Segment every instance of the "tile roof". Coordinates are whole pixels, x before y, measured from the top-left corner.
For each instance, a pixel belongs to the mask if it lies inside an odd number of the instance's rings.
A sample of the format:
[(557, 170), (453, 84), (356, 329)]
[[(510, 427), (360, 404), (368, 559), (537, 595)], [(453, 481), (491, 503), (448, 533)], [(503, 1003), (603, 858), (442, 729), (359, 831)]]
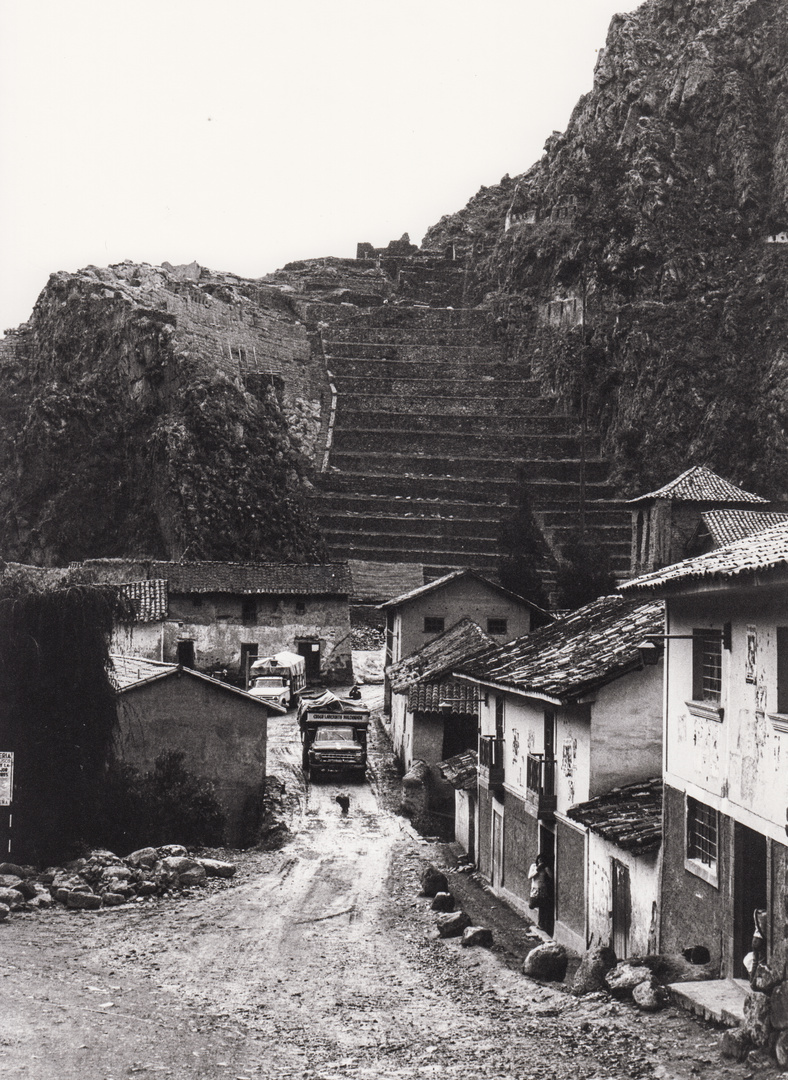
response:
[(422, 586), (424, 581), (423, 565), (415, 563), (387, 563), (364, 560), (350, 560), (349, 564), (352, 578), (352, 596), (354, 600), (377, 604), (388, 601), (393, 597)]
[(767, 504), (768, 500), (737, 487), (703, 466), (693, 466), (676, 478), (658, 489), (628, 501), (630, 505), (652, 499), (668, 499), (676, 501), (705, 502), (721, 502)]
[(560, 704), (573, 700), (631, 671), (639, 670), (642, 666), (638, 645), (646, 636), (663, 633), (663, 605), (661, 601), (645, 602), (614, 595), (600, 598), (552, 623), (524, 636), (481, 653), (470, 661), (454, 667), (453, 672), (484, 684), (498, 685)]
[(478, 716), (479, 704), (478, 688), (470, 683), (457, 680), (444, 680), (436, 682), (420, 682), (410, 688), (408, 695), (408, 710), (412, 713), (438, 713), (450, 716)]
[(733, 579), (745, 575), (768, 570), (788, 570), (788, 520), (760, 533), (745, 537), (724, 547), (643, 575), (621, 586), (621, 592), (634, 594), (652, 592), (680, 591), (684, 587), (702, 581), (707, 582)]
[(484, 584), (496, 591), (519, 602), (533, 610), (541, 612), (538, 606), (485, 577), (481, 574), (474, 570), (465, 568), (453, 571), (424, 585), (422, 585), (379, 605), (380, 609), (393, 608), (409, 603), (413, 600), (438, 590), (451, 582), (464, 578), (471, 578)]
[(478, 756), (476, 751), (470, 750), (439, 763), (437, 767), (444, 778), (454, 787), (461, 790), (470, 790), (475, 789), (477, 781), (478, 763)]
[(620, 848), (639, 854), (658, 850), (662, 839), (662, 817), (663, 787), (661, 777), (639, 784), (628, 785), (570, 808), (566, 813), (569, 818), (582, 824)]
[(166, 618), (168, 613), (167, 581), (162, 579), (155, 579), (122, 583), (119, 590), (122, 596), (131, 601), (135, 615), (135, 621), (141, 623), (158, 621)]
[(429, 642), (417, 652), (397, 662), (386, 670), (393, 691), (399, 693), (421, 681), (439, 678), (455, 665), (468, 659), (477, 652), (494, 645), (494, 640), (488, 635), (472, 620), (466, 617), (460, 620), (447, 630)]
[(72, 565), (92, 571), (98, 581), (123, 582), (132, 577), (142, 579), (165, 579), (170, 593), (213, 593), (297, 595), (320, 594), (350, 595), (352, 585), (348, 563), (309, 564), (305, 563), (261, 562), (229, 563), (214, 561), (188, 562), (123, 559), (95, 559)]
[(788, 520), (788, 513), (772, 511), (757, 511), (737, 509), (718, 509), (705, 512), (700, 516), (716, 549), (767, 529)]

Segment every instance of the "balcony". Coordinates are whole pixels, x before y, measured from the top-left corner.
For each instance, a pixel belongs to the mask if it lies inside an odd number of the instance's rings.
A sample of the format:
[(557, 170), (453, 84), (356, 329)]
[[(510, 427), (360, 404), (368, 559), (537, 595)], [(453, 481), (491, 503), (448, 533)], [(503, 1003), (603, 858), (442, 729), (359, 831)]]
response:
[(540, 754), (529, 754), (526, 763), (526, 799), (528, 803), (536, 808), (538, 819), (552, 820), (557, 804), (557, 797), (555, 791), (555, 782), (556, 762), (554, 758), (547, 758)]
[(479, 746), (479, 781), (489, 789), (502, 789), (504, 782), (504, 744), (502, 739), (491, 736), (481, 736)]

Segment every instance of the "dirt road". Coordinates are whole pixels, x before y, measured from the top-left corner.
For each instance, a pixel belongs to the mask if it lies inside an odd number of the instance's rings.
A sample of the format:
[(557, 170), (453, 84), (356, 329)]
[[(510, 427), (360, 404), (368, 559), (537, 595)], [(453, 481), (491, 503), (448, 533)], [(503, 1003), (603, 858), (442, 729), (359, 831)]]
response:
[[(721, 1064), (716, 1051), (717, 1033), (670, 1009), (654, 1018), (605, 1000), (575, 1000), (563, 989), (537, 985), (502, 964), (495, 952), (461, 949), (458, 943), (434, 940), (428, 902), (418, 897), (418, 876), (430, 849), (412, 836), (377, 797), (386, 759), (373, 756), (373, 784), (322, 782), (305, 791), (298, 767), (300, 756), (291, 715), (273, 725), (271, 746), (276, 768), (294, 795), (293, 839), (278, 853), (239, 853), (239, 874), (231, 886), (99, 913), (58, 911), (16, 916), (0, 929), (0, 1076), (36, 1080), (119, 1080), (129, 1076), (185, 1078), (397, 1078), (440, 1076), (515, 1078), (714, 1078), (751, 1076), (752, 1069)], [(340, 787), (352, 796), (347, 817), (334, 800)]]

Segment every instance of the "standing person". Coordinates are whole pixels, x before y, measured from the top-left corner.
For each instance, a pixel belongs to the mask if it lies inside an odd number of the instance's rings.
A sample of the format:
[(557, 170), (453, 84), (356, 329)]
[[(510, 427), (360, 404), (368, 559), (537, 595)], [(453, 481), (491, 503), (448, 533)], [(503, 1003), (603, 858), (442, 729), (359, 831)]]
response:
[(552, 936), (554, 925), (553, 898), (553, 880), (552, 873), (544, 856), (539, 854), (529, 870), (528, 875), (530, 883), (529, 907), (538, 911), (537, 926)]

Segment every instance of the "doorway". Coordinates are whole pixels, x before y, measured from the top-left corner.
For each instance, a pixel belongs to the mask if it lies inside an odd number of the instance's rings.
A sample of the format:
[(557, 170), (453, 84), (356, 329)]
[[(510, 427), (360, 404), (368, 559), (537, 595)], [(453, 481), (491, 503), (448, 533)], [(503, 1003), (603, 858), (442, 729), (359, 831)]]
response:
[(613, 857), (611, 864), (612, 946), (618, 960), (624, 960), (629, 954), (629, 943), (631, 919), (631, 900), (629, 868)]
[(296, 645), (298, 653), (304, 657), (305, 665), (305, 676), (308, 683), (319, 682), (321, 673), (321, 650), (320, 643), (316, 641), (298, 641)]
[(495, 809), (497, 804), (493, 801), (492, 810), (492, 835), (491, 868), (491, 883), (493, 887), (501, 887), (504, 882), (503, 857), (503, 815), (502, 810)]
[(177, 662), (180, 666), (192, 669), (195, 667), (195, 649), (193, 640), (181, 640), (177, 642)]
[(540, 912), (540, 925), (550, 936), (554, 933), (555, 909), (555, 833), (540, 822), (538, 829), (538, 854), (543, 857), (547, 866), (552, 884), (550, 904), (545, 906)]
[(242, 682), (242, 689), (248, 689), (250, 682), (250, 669), (252, 664), (258, 657), (259, 645), (256, 643), (241, 642), (240, 665), (240, 675)]
[[(751, 951), (754, 928), (754, 910), (768, 910), (768, 844), (765, 836), (736, 822), (734, 834), (733, 895), (733, 942), (732, 973), (734, 978), (748, 978), (743, 962), (744, 957)], [(767, 957), (770, 952), (770, 942), (767, 941)]]

